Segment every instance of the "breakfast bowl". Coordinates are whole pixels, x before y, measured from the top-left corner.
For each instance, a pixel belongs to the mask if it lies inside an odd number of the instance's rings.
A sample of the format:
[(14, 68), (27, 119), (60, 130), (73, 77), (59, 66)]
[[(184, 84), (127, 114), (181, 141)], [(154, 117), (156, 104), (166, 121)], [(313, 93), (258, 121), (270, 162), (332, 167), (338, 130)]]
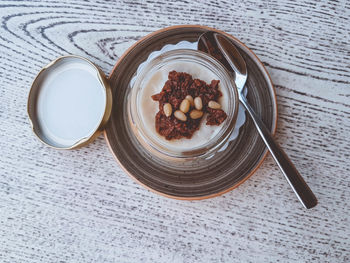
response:
[[(138, 141), (150, 154), (166, 159), (176, 161), (180, 159), (183, 162), (188, 159), (192, 160), (196, 158), (207, 158), (212, 155), (223, 146), (230, 136), (235, 125), (238, 109), (238, 96), (233, 77), (216, 59), (200, 51), (188, 49), (178, 49), (165, 52), (154, 58), (141, 71), (136, 74), (134, 82), (130, 84), (126, 108), (128, 116), (126, 126), (130, 127)], [(183, 72), (192, 76), (194, 81), (199, 79), (207, 83), (211, 83), (211, 81), (218, 81), (218, 89), (221, 95), (217, 103), (225, 111), (227, 118), (219, 125), (206, 125), (205, 121), (208, 117), (206, 112), (200, 119), (198, 130), (194, 132), (191, 138), (167, 139), (156, 131), (155, 118), (159, 109), (158, 102), (152, 99), (152, 95), (159, 93), (168, 79), (168, 75), (174, 72)], [(200, 113), (204, 113), (195, 109), (192, 96), (188, 95), (191, 101), (186, 101), (188, 104), (188, 111), (185, 116), (187, 121), (191, 121), (189, 108), (193, 109), (193, 114)], [(170, 117), (164, 118), (164, 120), (172, 120), (181, 126), (182, 121), (177, 121), (175, 117)], [(173, 113), (176, 109), (172, 110), (171, 104), (167, 103)], [(197, 96), (197, 101), (202, 99)], [(184, 94), (182, 100), (186, 99)]]

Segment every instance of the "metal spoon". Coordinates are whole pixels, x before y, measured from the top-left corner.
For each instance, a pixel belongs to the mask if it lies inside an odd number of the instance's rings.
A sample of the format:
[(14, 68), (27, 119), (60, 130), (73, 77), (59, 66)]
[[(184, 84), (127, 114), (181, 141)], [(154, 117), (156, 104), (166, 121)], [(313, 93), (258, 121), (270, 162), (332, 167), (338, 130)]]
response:
[(239, 99), (240, 101), (247, 111), (252, 119), (261, 137), (265, 143), (274, 159), (300, 201), (305, 208), (309, 209), (317, 205), (317, 199), (284, 151), (273, 138), (269, 130), (250, 105), (243, 93), (243, 89), (247, 79), (247, 69), (245, 61), (239, 52), (230, 40), (225, 35), (210, 31), (200, 35), (198, 42), (198, 49), (207, 53), (215, 57), (230, 71), (235, 73), (235, 82), (239, 95)]

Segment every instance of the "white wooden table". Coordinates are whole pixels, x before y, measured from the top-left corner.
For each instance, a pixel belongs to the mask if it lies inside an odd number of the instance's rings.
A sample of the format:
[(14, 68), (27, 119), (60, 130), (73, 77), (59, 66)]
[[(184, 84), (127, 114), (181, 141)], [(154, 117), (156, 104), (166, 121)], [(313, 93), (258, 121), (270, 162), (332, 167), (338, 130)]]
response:
[[(165, 0), (144, 2), (82, 1), (6, 1), (0, 0), (0, 262), (259, 262), (350, 262), (350, 10), (350, 4), (347, 0), (333, 1), (251, 0), (243, 1), (186, 1), (171, 3)], [(241, 39), (262, 59), (275, 83), (279, 108), (279, 122), (276, 136), (319, 199), (318, 206), (310, 210), (304, 210), (270, 156), (265, 161), (260, 169), (244, 184), (223, 196), (208, 200), (191, 202), (171, 200), (152, 193), (137, 184), (126, 175), (114, 160), (102, 136), (87, 147), (71, 151), (58, 151), (42, 145), (32, 134), (26, 112), (26, 101), (31, 83), (40, 68), (58, 56), (66, 54), (76, 54), (89, 58), (108, 74), (122, 53), (139, 38), (160, 28), (178, 24), (203, 24), (223, 30)]]

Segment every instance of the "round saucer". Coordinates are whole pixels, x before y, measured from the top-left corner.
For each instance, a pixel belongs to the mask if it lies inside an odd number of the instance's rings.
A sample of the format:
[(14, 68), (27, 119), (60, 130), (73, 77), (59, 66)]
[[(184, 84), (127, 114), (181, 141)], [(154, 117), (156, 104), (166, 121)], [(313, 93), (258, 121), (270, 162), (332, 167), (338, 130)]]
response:
[(129, 84), (137, 70), (139, 64), (145, 61), (151, 52), (161, 49), (164, 45), (177, 43), (182, 40), (195, 41), (204, 32), (211, 30), (224, 34), (230, 38), (239, 50), (246, 61), (248, 70), (248, 79), (246, 85), (248, 92), (247, 98), (251, 105), (261, 117), (274, 135), (277, 122), (277, 105), (275, 91), (271, 80), (264, 66), (252, 51), (237, 39), (221, 31), (206, 27), (205, 26), (176, 26), (162, 29), (148, 35), (137, 42), (124, 53), (113, 69), (109, 77), (110, 84), (113, 96), (113, 105), (110, 119), (105, 129), (104, 134), (110, 149), (116, 159), (126, 172), (139, 183), (151, 190), (168, 197), (190, 200), (208, 198), (220, 195), (235, 188), (249, 178), (261, 164), (267, 153), (267, 149), (256, 130), (252, 121), (248, 116), (244, 124), (240, 129), (237, 139), (230, 142), (226, 148), (209, 159), (205, 160), (199, 160), (177, 163), (165, 161), (152, 156), (140, 146), (130, 128), (127, 119), (126, 103)]

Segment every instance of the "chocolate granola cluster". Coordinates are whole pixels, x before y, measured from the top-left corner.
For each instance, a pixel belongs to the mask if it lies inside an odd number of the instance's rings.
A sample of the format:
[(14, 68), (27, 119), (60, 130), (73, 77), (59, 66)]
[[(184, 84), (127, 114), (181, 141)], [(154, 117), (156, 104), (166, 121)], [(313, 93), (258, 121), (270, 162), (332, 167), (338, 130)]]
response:
[(191, 75), (184, 72), (170, 71), (168, 77), (168, 78), (161, 92), (152, 96), (152, 99), (159, 102), (159, 111), (155, 117), (155, 124), (157, 132), (168, 140), (174, 139), (187, 138), (191, 138), (195, 131), (199, 129), (200, 123), (205, 113), (207, 113), (206, 125), (220, 125), (227, 117), (226, 113), (222, 110), (218, 100), (223, 94), (219, 91), (219, 80), (212, 80), (210, 85), (199, 79), (193, 79)]

